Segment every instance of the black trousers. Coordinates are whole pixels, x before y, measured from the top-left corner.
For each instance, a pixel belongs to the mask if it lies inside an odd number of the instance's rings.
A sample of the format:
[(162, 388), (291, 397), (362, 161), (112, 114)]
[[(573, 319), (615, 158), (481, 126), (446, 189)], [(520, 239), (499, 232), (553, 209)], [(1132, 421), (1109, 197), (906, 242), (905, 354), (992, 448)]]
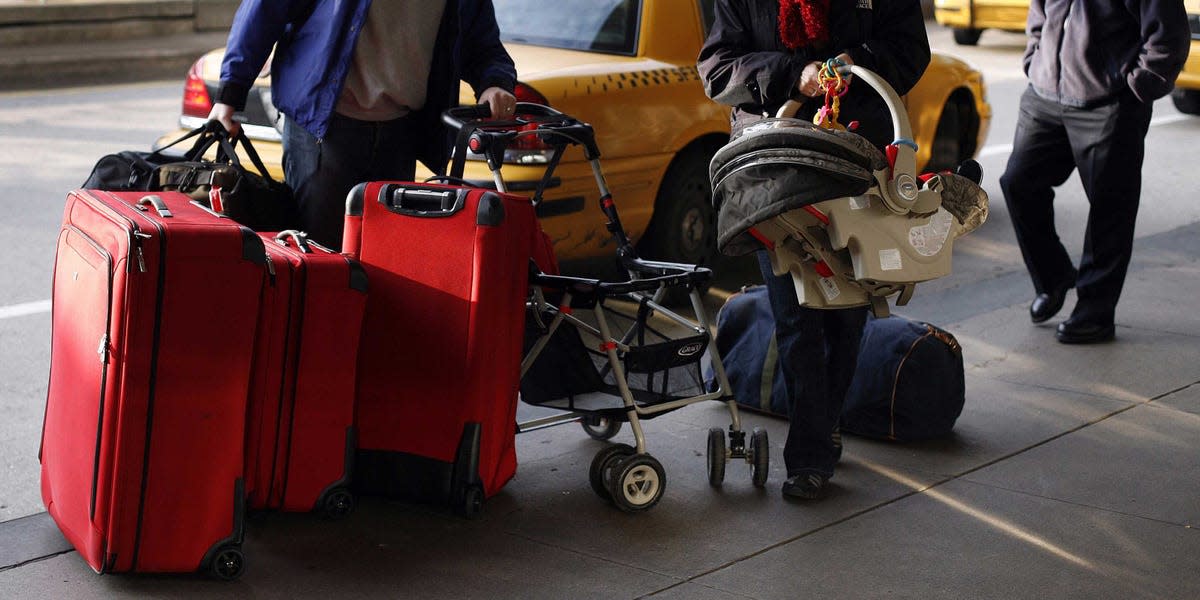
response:
[(853, 377), (867, 314), (867, 307), (840, 309), (813, 309), (800, 306), (791, 275), (773, 275), (768, 254), (759, 250), (757, 256), (775, 320), (775, 334), (788, 401), (789, 429), (784, 448), (784, 458), (788, 476), (816, 473), (831, 478), (842, 450), (833, 442), (833, 433), (839, 422), (844, 398)]
[[(1000, 182), (1021, 252), (1037, 293), (1047, 293), (1073, 283), (1079, 299), (1072, 316), (1089, 322), (1112, 323), (1129, 264), (1140, 197), (1144, 146), (1153, 106), (1141, 102), (1129, 91), (1113, 102), (1089, 109), (1072, 108), (1040, 97), (1029, 87), (1022, 97), (1012, 153)], [(1063, 184), (1077, 168), (1090, 205), (1081, 260), (1076, 270), (1058, 235), (1053, 213), (1054, 188)]]
[(347, 194), (359, 182), (388, 180), (411, 181), (415, 174), (417, 144), (424, 143), (413, 132), (415, 127), (407, 117), (381, 123), (356, 120), (333, 113), (325, 138), (320, 140), (290, 120), (285, 122), (283, 139), (285, 178), (294, 191), (299, 206), (301, 226), (310, 238), (325, 246), (335, 249), (341, 249)]

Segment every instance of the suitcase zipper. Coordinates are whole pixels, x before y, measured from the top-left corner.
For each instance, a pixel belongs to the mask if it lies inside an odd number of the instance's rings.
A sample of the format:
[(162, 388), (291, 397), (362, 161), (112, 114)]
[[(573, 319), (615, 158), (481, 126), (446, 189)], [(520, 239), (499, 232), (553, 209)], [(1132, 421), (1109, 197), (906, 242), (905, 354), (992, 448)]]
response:
[(92, 480), (89, 502), (89, 520), (95, 522), (95, 508), (98, 488), (99, 468), (102, 443), (105, 410), (107, 398), (106, 393), (109, 364), (109, 332), (112, 326), (113, 283), (112, 276), (113, 259), (111, 254), (91, 237), (73, 225), (68, 225), (64, 228), (70, 233), (77, 235), (106, 260), (108, 282), (107, 286), (108, 290), (107, 306), (104, 329), (96, 352), (102, 365), (100, 378), (96, 435), (96, 443), (94, 452)]
[(152, 236), (137, 230), (135, 225), (131, 239), (134, 243), (134, 245), (139, 273), (146, 273), (146, 266), (142, 244), (142, 240), (147, 240), (152, 238)]

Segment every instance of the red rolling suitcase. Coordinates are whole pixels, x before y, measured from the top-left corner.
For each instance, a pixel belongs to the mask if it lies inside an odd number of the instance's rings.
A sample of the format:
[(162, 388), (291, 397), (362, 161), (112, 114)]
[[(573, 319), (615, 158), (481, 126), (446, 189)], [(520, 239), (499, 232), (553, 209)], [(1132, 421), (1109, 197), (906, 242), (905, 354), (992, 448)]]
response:
[(221, 578), (238, 577), (242, 569), (244, 423), (255, 328), (266, 271), (263, 244), (256, 234), (195, 204), (181, 193), (116, 193), (82, 190), (68, 194), (57, 250), (53, 284), (51, 369), (40, 453), (42, 497), (47, 510), (84, 559), (98, 572), (189, 572), (204, 569)]
[(450, 503), (469, 516), (477, 515), (483, 498), (497, 492), (515, 473), (515, 423), (529, 263), (534, 237), (539, 231), (530, 199), (487, 190), (439, 185), (379, 182), (359, 185), (349, 196), (343, 251), (358, 257), (371, 281), (359, 353), (356, 420), (358, 440), (354, 486), (365, 492)]
[(265, 292), (256, 348), (247, 429), (246, 466), (248, 507), (320, 512), (330, 517), (342, 517), (354, 507), (349, 485), (354, 447), (354, 395), (356, 356), (367, 289), (366, 273), (355, 260), (308, 241), (301, 232), (289, 231), (276, 234), (262, 233), (272, 274)]

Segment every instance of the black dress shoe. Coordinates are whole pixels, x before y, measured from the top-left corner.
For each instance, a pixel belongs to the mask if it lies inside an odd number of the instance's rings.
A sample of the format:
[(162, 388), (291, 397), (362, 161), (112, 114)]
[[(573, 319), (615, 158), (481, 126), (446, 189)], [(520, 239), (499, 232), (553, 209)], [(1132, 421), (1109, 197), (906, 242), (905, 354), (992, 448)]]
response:
[(1110, 341), (1115, 338), (1115, 325), (1110, 322), (1090, 322), (1072, 317), (1060, 324), (1057, 329), (1056, 336), (1059, 342), (1069, 344), (1089, 344)]
[(1068, 290), (1072, 289), (1073, 285), (1065, 285), (1060, 288), (1049, 293), (1042, 293), (1037, 295), (1030, 306), (1030, 313), (1031, 321), (1035, 324), (1044, 322), (1057, 314), (1063, 306), (1066, 294)]

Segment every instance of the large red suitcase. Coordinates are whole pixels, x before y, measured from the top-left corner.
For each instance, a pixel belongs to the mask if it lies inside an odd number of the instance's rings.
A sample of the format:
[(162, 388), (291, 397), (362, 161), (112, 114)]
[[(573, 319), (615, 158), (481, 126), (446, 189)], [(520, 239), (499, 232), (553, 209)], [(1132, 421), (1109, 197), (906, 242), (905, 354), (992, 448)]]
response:
[(244, 425), (255, 327), (266, 272), (264, 246), (256, 234), (195, 204), (181, 193), (114, 193), (80, 190), (69, 193), (58, 243), (53, 283), (51, 368), (40, 453), (42, 498), (49, 513), (88, 564), (98, 572), (189, 572), (204, 569), (219, 577), (235, 578), (242, 570)]
[(450, 503), (468, 515), (477, 515), (484, 497), (494, 495), (513, 475), (516, 468), (514, 436), (528, 271), (534, 236), (539, 232), (530, 200), (479, 188), (376, 182), (358, 186), (350, 195), (342, 250), (358, 257), (371, 281), (359, 353), (356, 421), (358, 433), (355, 486), (365, 492)]
[(291, 511), (319, 511), (330, 517), (342, 517), (354, 507), (349, 488), (354, 446), (354, 396), (356, 356), (367, 289), (366, 273), (355, 260), (308, 241), (302, 233), (290, 231), (277, 234), (262, 233), (271, 267), (271, 281), (265, 292), (255, 356), (247, 430), (246, 462), (248, 509), (270, 508)]

